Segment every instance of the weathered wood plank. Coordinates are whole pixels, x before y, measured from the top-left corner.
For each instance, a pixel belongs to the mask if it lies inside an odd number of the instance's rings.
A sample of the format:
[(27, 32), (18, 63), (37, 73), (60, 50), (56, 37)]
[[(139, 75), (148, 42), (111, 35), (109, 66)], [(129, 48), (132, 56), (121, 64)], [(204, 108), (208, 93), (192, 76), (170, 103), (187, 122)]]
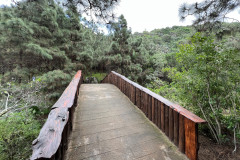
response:
[(169, 108), (169, 138), (172, 142), (174, 138), (174, 124), (173, 109), (171, 108)]
[[(101, 84), (94, 85), (86, 84), (81, 86), (80, 94), (85, 95), (78, 98), (79, 105), (76, 109), (74, 128), (75, 130), (69, 139), (69, 146), (65, 160), (91, 159), (113, 160), (141, 159), (152, 160), (152, 159), (159, 160), (168, 160), (172, 159), (179, 160), (187, 160), (186, 156), (177, 151), (176, 147), (171, 145), (163, 133), (159, 132), (153, 127), (149, 121), (146, 121), (144, 117), (124, 95), (115, 87), (111, 85)], [(101, 98), (105, 95), (111, 96), (106, 99), (107, 103)], [(91, 95), (94, 95), (94, 102), (92, 99)], [(102, 96), (95, 96), (97, 95), (104, 95)], [(113, 107), (115, 109), (108, 109)]]
[(137, 87), (136, 90), (136, 105), (140, 110), (141, 102), (141, 94), (139, 89)]
[(163, 103), (161, 103), (161, 129), (164, 133), (165, 129), (165, 107)]
[(155, 111), (156, 113), (155, 108), (155, 101), (154, 97), (151, 97), (152, 102), (151, 103), (152, 105), (151, 106), (152, 110), (151, 108), (152, 121), (155, 125), (156, 124), (155, 121), (156, 123), (155, 118)]
[(64, 151), (65, 146), (66, 148), (67, 137), (63, 137), (62, 135), (67, 135), (71, 128), (72, 124), (72, 114), (74, 110), (73, 107), (76, 102), (76, 98), (78, 94), (78, 90), (82, 80), (81, 75), (81, 71), (78, 71), (76, 75), (75, 75), (73, 79), (65, 90), (62, 95), (52, 108), (51, 112), (49, 113), (48, 118), (41, 130), (37, 138), (33, 141), (32, 145), (33, 152), (30, 160), (41, 159), (59, 157), (58, 159), (62, 159), (62, 158)]
[(133, 97), (134, 105), (136, 105), (136, 87), (135, 86), (131, 86), (133, 87)]
[(141, 99), (140, 108), (144, 113), (143, 107), (144, 109), (144, 100), (145, 96), (144, 98), (144, 92), (140, 90)]
[(147, 111), (148, 119), (152, 121), (152, 97), (149, 95), (147, 95), (148, 99), (147, 104)]
[(177, 111), (173, 110), (174, 120), (174, 143), (177, 147), (179, 144), (179, 113)]
[(178, 147), (179, 145), (179, 150), (184, 153), (185, 153), (185, 132), (184, 128), (185, 130), (184, 121), (184, 116), (180, 114), (179, 115), (179, 143)]
[(164, 119), (165, 123), (165, 133), (168, 137), (169, 135), (169, 106), (166, 106), (165, 104), (165, 121)]
[(198, 144), (198, 135), (197, 124), (190, 120), (186, 118), (184, 118), (185, 132), (185, 153), (189, 159), (193, 160), (197, 160)]
[(157, 127), (158, 125), (158, 100), (154, 98), (154, 123)]
[(161, 103), (158, 99), (157, 101), (157, 105), (158, 111), (157, 115), (158, 119), (158, 126), (160, 130), (161, 128)]
[(62, 133), (65, 126), (67, 122), (69, 117), (69, 113), (67, 109), (68, 108), (63, 108), (59, 107), (61, 108), (56, 108), (52, 110), (49, 114), (47, 121), (44, 125), (40, 132), (39, 136), (33, 142), (33, 153), (31, 159), (47, 158), (51, 158), (57, 151), (61, 142), (62, 138)]
[(144, 91), (144, 105), (143, 112), (145, 113), (146, 117), (148, 116), (147, 113), (147, 106), (148, 100), (148, 96)]

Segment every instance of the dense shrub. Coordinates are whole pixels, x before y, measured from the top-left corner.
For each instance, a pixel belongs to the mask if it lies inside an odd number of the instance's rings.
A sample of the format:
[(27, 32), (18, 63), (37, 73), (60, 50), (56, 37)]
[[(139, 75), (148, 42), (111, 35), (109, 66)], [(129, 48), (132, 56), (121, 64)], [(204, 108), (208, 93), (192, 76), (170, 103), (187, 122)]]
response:
[(25, 159), (29, 158), (32, 152), (31, 147), (32, 142), (37, 136), (39, 132), (41, 126), (39, 122), (34, 118), (34, 114), (33, 110), (29, 109), (30, 110), (26, 110), (18, 112), (12, 113), (0, 119), (0, 159), (16, 160)]

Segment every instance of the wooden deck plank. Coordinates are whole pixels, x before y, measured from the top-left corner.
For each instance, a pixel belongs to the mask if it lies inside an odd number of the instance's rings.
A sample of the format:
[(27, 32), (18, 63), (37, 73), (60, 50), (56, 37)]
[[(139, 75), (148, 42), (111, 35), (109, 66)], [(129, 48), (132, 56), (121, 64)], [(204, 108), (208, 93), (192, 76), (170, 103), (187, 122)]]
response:
[(187, 159), (185, 155), (178, 151), (177, 147), (172, 143), (168, 139), (157, 127), (153, 125), (137, 107), (116, 87), (110, 84), (83, 84), (80, 89), (78, 104), (74, 113), (73, 130), (69, 138), (69, 143), (67, 153), (65, 157), (66, 160), (84, 160), (88, 159), (97, 160), (119, 160), (130, 159), (128, 160), (137, 159), (152, 159), (156, 160), (160, 159), (179, 160), (183, 160)]

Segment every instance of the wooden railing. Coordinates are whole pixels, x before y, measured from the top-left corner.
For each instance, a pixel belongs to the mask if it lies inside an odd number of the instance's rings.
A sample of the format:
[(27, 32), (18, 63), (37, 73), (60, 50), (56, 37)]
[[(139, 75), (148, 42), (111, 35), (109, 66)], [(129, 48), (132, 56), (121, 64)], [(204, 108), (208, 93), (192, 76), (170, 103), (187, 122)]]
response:
[(39, 136), (33, 142), (33, 147), (32, 145), (33, 152), (31, 158), (31, 160), (42, 159), (53, 159), (60, 160), (64, 158), (64, 154), (67, 148), (67, 139), (69, 134), (72, 129), (72, 121), (74, 109), (76, 105), (78, 94), (79, 88), (82, 82), (82, 78), (81, 71), (80, 72), (79, 70), (70, 83), (56, 103), (53, 106), (51, 111), (48, 116), (48, 118), (41, 130)]
[(181, 152), (185, 153), (188, 158), (192, 160), (197, 160), (198, 156), (198, 124), (202, 123), (206, 123), (206, 121), (180, 106), (171, 102), (164, 98), (143, 87), (121, 75), (113, 71), (103, 79), (102, 83), (110, 83), (116, 86), (140, 109), (144, 112), (146, 116), (150, 120), (169, 137), (170, 140), (178, 147)]

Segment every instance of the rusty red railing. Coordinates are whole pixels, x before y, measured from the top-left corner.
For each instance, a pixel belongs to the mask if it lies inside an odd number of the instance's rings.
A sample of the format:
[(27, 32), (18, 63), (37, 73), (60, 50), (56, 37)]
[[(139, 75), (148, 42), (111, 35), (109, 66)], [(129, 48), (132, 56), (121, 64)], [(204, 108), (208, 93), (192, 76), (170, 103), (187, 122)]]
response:
[(75, 108), (79, 91), (79, 88), (82, 82), (82, 78), (81, 71), (78, 71), (70, 83), (56, 103), (53, 106), (51, 111), (48, 116), (48, 118), (41, 130), (39, 136), (34, 140), (32, 146), (33, 152), (31, 158), (31, 160), (43, 159), (54, 159), (58, 160), (63, 159), (65, 151), (66, 151), (67, 147), (67, 139), (70, 132), (72, 128), (72, 121), (74, 109)]
[(119, 74), (113, 71), (103, 79), (102, 83), (110, 83), (116, 86), (140, 109), (141, 109), (146, 116), (150, 120), (169, 137), (170, 140), (178, 147), (181, 152), (185, 153), (188, 158), (192, 160), (198, 160), (198, 124), (202, 123), (206, 123), (206, 121), (180, 106), (175, 104), (155, 93), (147, 89)]

